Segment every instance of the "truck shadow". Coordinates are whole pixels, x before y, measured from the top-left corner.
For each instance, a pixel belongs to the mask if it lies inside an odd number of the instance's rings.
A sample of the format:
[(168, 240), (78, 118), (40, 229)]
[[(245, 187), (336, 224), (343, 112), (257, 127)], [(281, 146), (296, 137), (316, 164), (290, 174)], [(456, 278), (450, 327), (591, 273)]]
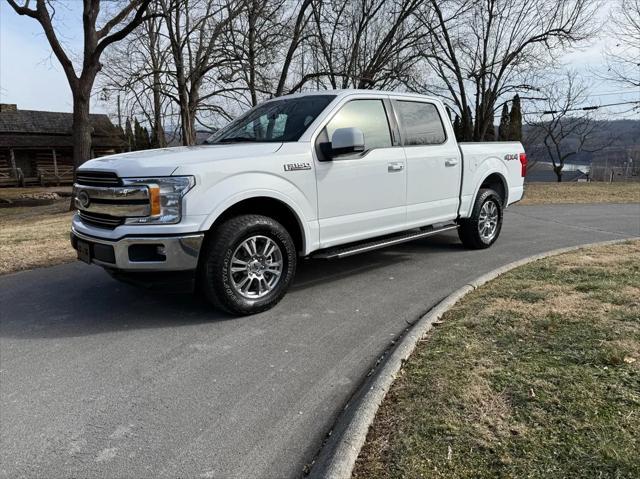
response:
[[(87, 267), (81, 264), (70, 264), (7, 276), (0, 279), (0, 290), (6, 289), (0, 296), (0, 337), (41, 338), (74, 337), (138, 329), (188, 327), (232, 321), (243, 323), (276, 316), (287, 310), (287, 297), (275, 309), (253, 317), (238, 318), (219, 311), (194, 294), (170, 294), (140, 288), (115, 281), (98, 267)], [(444, 235), (338, 260), (302, 260), (290, 293), (313, 288), (344, 278), (365, 275), (382, 268), (412, 260), (413, 255), (437, 254), (462, 248), (453, 238)]]
[(377, 269), (411, 260), (413, 254), (427, 255), (464, 249), (457, 238), (449, 233), (373, 251), (341, 259), (331, 260), (307, 259), (299, 263), (295, 281), (289, 291), (298, 291), (328, 283), (332, 281), (368, 273)]

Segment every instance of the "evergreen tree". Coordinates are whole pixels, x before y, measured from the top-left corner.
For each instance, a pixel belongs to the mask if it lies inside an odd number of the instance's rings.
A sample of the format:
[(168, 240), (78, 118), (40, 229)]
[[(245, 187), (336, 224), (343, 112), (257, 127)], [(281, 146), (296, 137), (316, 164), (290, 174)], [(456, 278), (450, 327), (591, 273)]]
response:
[(462, 141), (463, 137), (463, 132), (462, 125), (460, 117), (456, 115), (453, 123), (453, 127), (455, 136), (457, 141)]
[(141, 127), (137, 118), (134, 118), (134, 126), (133, 124), (134, 137), (135, 151), (137, 151), (141, 149), (142, 145), (142, 136)]
[(143, 136), (143, 138), (145, 142), (143, 150), (144, 149), (151, 149), (152, 147), (152, 145), (150, 135), (148, 130), (147, 127), (143, 127), (144, 138)]
[(467, 121), (465, 125), (464, 122), (462, 126), (463, 128), (463, 132), (462, 141), (473, 141), (473, 136), (474, 128), (473, 117), (471, 108), (468, 104), (466, 107), (466, 111)]
[(507, 103), (505, 102), (502, 109), (501, 117), (498, 132), (498, 141), (507, 141), (509, 133), (509, 111)]
[(135, 139), (134, 134), (132, 128), (131, 122), (129, 118), (126, 119), (125, 130), (125, 140), (127, 144), (128, 150), (129, 151), (134, 151), (135, 149)]
[(159, 137), (159, 130), (156, 128), (152, 128), (150, 135), (150, 148), (160, 148), (162, 147), (161, 143), (161, 139)]
[(141, 126), (137, 119), (134, 119), (134, 124), (135, 144), (136, 150), (143, 150), (149, 148), (149, 139), (148, 132), (145, 128)]
[(511, 111), (509, 121), (509, 131), (508, 140), (513, 141), (522, 141), (522, 117), (520, 99), (519, 95), (516, 94), (513, 99)]
[(495, 125), (493, 121), (491, 121), (487, 128), (487, 130), (484, 137), (484, 141), (495, 141), (496, 139), (496, 134)]

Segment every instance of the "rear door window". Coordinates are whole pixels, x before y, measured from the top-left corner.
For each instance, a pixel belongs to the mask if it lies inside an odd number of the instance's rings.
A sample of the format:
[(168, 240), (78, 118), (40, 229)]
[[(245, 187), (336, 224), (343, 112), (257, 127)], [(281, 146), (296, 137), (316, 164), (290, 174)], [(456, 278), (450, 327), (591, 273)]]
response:
[(443, 124), (439, 113), (435, 105), (430, 103), (400, 100), (393, 103), (397, 112), (404, 140), (404, 146), (434, 145), (446, 142), (446, 136)]

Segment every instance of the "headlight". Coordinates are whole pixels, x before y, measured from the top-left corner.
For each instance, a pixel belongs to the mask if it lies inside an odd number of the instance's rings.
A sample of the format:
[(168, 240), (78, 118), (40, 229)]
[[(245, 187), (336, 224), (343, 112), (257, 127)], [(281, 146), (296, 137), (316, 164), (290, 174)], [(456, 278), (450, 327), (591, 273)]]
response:
[(127, 178), (123, 179), (124, 185), (146, 185), (149, 189), (149, 198), (151, 209), (151, 215), (146, 217), (127, 218), (124, 224), (172, 224), (177, 223), (181, 220), (182, 210), (182, 199), (187, 192), (195, 185), (195, 178), (191, 176), (178, 176), (174, 177), (146, 178)]

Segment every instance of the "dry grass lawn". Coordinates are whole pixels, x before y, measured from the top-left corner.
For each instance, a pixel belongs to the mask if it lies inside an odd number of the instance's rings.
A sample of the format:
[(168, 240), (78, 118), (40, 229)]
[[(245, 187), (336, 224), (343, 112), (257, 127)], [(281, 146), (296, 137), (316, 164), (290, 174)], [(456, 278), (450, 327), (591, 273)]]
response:
[(69, 205), (69, 198), (64, 198), (51, 205), (31, 207), (9, 208), (0, 208), (0, 275), (41, 266), (48, 266), (70, 261), (74, 259), (76, 255), (69, 241), (69, 235), (72, 213), (68, 211)]
[(495, 478), (545, 477), (640, 478), (640, 288), (640, 240), (616, 245), (585, 249), (532, 263), (506, 274), (470, 294), (443, 317), (443, 321), (427, 335), (404, 366), (378, 412), (356, 466), (354, 478)]
[(29, 195), (41, 193), (50, 193), (61, 192), (69, 194), (71, 193), (71, 186), (61, 186), (59, 187), (34, 187), (18, 188), (10, 187), (0, 188), (0, 199), (10, 199), (19, 198), (21, 194), (29, 194)]
[(596, 182), (584, 183), (572, 182), (570, 183), (526, 183), (525, 188), (525, 197), (519, 204), (526, 205), (549, 204), (592, 203), (627, 203), (640, 202), (640, 182), (618, 183), (602, 183)]

